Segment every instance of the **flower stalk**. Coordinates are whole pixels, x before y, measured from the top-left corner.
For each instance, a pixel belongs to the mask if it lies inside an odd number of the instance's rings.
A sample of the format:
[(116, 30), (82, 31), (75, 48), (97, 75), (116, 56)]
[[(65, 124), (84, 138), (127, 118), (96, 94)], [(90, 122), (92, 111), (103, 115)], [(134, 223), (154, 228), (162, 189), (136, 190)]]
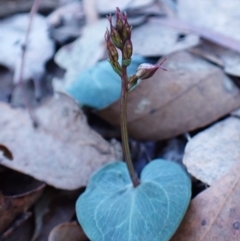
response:
[[(114, 71), (120, 76), (122, 81), (121, 98), (120, 108), (121, 110), (121, 129), (122, 143), (123, 155), (126, 162), (129, 173), (133, 186), (136, 187), (141, 183), (134, 169), (133, 163), (131, 159), (131, 155), (129, 145), (128, 133), (127, 126), (127, 97), (128, 93), (133, 86), (137, 83), (138, 79), (145, 79), (150, 77), (160, 68), (165, 70), (161, 65), (163, 62), (157, 65), (141, 64), (138, 69), (136, 73), (132, 76), (128, 77), (127, 71), (127, 67), (131, 64), (131, 57), (133, 52), (133, 48), (131, 40), (131, 35), (132, 27), (129, 25), (126, 13), (122, 13), (118, 7), (116, 10), (116, 24), (117, 25), (113, 26), (112, 16), (107, 16), (110, 24), (110, 30), (107, 29), (105, 35), (105, 39), (107, 46), (109, 61)], [(121, 60), (121, 65), (118, 61), (118, 53), (117, 48), (120, 50), (122, 59)]]
[(127, 67), (128, 66), (123, 66), (122, 69), (122, 82), (121, 101), (120, 105), (121, 111), (121, 129), (122, 143), (122, 147), (124, 156), (129, 172), (132, 182), (134, 187), (137, 187), (140, 183), (140, 182), (137, 176), (132, 163), (130, 151), (128, 138), (127, 123), (127, 102), (128, 86)]

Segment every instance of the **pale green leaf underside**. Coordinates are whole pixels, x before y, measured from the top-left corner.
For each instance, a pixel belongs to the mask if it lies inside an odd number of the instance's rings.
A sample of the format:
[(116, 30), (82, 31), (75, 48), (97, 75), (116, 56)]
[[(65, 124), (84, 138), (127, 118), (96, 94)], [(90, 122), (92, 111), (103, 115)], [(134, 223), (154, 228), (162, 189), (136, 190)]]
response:
[(141, 183), (137, 188), (133, 188), (127, 169), (126, 164), (122, 162), (117, 162), (106, 165), (93, 175), (85, 192), (79, 198), (76, 205), (76, 210), (78, 219), (87, 235), (91, 241), (168, 241), (176, 230), (180, 223), (185, 213), (189, 203), (191, 195), (191, 183), (188, 176), (181, 166), (175, 163), (159, 159), (151, 162), (143, 169), (141, 176)]
[[(82, 105), (91, 107), (97, 109), (102, 109), (110, 105), (119, 99), (121, 92), (121, 78), (115, 73), (110, 64), (109, 61), (105, 60), (97, 63), (97, 64), (82, 72), (74, 82), (68, 87), (66, 91), (78, 102)], [(131, 64), (128, 68), (128, 75), (134, 75), (139, 65), (145, 62), (152, 63), (157, 62), (150, 58), (144, 58), (133, 54)]]

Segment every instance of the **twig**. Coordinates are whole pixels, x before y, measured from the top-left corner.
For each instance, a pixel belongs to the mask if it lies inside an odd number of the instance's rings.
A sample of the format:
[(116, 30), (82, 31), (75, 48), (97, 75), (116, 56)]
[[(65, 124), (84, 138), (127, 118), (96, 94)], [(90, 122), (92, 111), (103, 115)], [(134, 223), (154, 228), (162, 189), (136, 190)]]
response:
[(13, 232), (16, 228), (17, 228), (32, 216), (32, 213), (31, 212), (27, 212), (25, 213), (18, 218), (12, 225), (9, 229), (4, 232), (0, 237), (0, 241), (2, 241), (8, 238)]
[[(32, 6), (30, 14), (30, 17), (26, 33), (24, 41), (22, 45), (22, 51), (20, 67), (19, 81), (18, 82), (18, 83), (24, 93), (23, 78), (24, 74), (25, 62), (26, 56), (27, 44), (29, 40), (30, 31), (31, 29), (34, 16), (36, 13), (42, 0), (34, 0), (33, 6)], [(23, 94), (24, 101), (27, 109), (35, 127), (37, 127), (37, 122), (36, 118), (33, 113), (29, 104), (27, 97)]]

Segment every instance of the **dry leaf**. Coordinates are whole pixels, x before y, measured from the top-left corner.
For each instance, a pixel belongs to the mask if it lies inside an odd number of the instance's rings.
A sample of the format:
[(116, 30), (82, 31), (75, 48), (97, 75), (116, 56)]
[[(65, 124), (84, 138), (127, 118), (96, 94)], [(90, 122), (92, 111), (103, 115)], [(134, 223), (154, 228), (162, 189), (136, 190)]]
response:
[[(129, 134), (136, 139), (149, 140), (155, 140), (166, 139), (197, 128), (205, 126), (239, 107), (240, 103), (240, 97), (238, 88), (232, 82), (223, 72), (222, 70), (202, 59), (186, 52), (179, 52), (170, 56), (164, 65), (169, 71), (159, 71), (151, 78), (140, 83), (140, 85), (131, 92), (128, 97), (128, 124)], [(119, 126), (119, 101), (99, 112), (100, 116), (116, 126)]]
[(86, 122), (86, 118), (77, 105), (70, 97), (62, 94), (57, 94), (43, 105), (36, 109), (35, 114), (39, 124), (37, 130), (33, 126), (31, 120), (27, 111), (19, 109), (13, 109), (6, 104), (0, 103), (0, 114), (1, 112), (0, 125), (1, 133), (0, 138), (0, 142), (8, 146), (11, 150), (15, 158), (11, 163), (7, 160), (3, 160), (1, 164), (34, 177), (60, 189), (65, 189), (69, 190), (76, 189), (87, 184), (90, 175), (104, 164), (116, 160), (115, 151), (113, 147), (96, 133), (90, 129)]
[(239, 40), (232, 37), (227, 36), (222, 33), (220, 33), (205, 27), (197, 26), (191, 23), (182, 21), (181, 19), (173, 18), (160, 18), (156, 19), (156, 18), (152, 20), (152, 21), (156, 22), (165, 26), (166, 26), (177, 29), (183, 32), (192, 32), (199, 35), (203, 38), (215, 43), (218, 44), (223, 47), (228, 48), (239, 53), (240, 53), (240, 42)]
[[(22, 51), (22, 46), (24, 38), (26, 34), (27, 29), (30, 18), (29, 19), (29, 14), (18, 14), (0, 21), (0, 26), (1, 30), (0, 35), (0, 43), (1, 41), (0, 50), (0, 63), (15, 72), (14, 77), (14, 82), (17, 83), (20, 77), (20, 71)], [(23, 80), (28, 80), (34, 78), (41, 78), (45, 71), (45, 65), (46, 61), (50, 59), (54, 52), (54, 45), (53, 41), (49, 38), (48, 31), (48, 27), (47, 23), (46, 18), (38, 14), (36, 14), (33, 19), (33, 23), (29, 37), (29, 41), (26, 48), (25, 67), (24, 69)]]
[(63, 91), (74, 82), (80, 73), (87, 68), (92, 66), (103, 56), (105, 48), (104, 35), (105, 30), (108, 25), (107, 19), (104, 19), (90, 25), (86, 25), (82, 32), (82, 36), (71, 44), (66, 45), (59, 50), (55, 56), (55, 60), (58, 65), (67, 70), (65, 75), (64, 80), (55, 79), (53, 83), (54, 89), (59, 91)]
[(63, 223), (55, 227), (51, 232), (49, 236), (48, 241), (65, 241), (69, 240), (74, 241), (88, 241), (88, 239), (84, 233), (81, 227), (75, 223), (68, 222), (70, 223)]
[(137, 28), (133, 28), (132, 37), (132, 41), (134, 48), (134, 53), (139, 54), (143, 56), (156, 56), (167, 55), (171, 53), (191, 47), (196, 46), (199, 42), (199, 37), (194, 34), (184, 34), (183, 31), (175, 30), (174, 28), (170, 28), (158, 23), (153, 22), (149, 22)]
[[(17, 216), (27, 211), (36, 201), (41, 195), (45, 186), (46, 185), (38, 181), (27, 178), (28, 182), (29, 180), (28, 186), (24, 181), (22, 184), (19, 178), (19, 173), (17, 176), (11, 173), (7, 176), (1, 173), (1, 182), (0, 203), (0, 233), (2, 233), (11, 223)], [(26, 177), (25, 178), (26, 181)]]
[(96, 3), (98, 12), (101, 14), (108, 14), (115, 11), (116, 9), (116, 7), (118, 7), (123, 11), (127, 9), (137, 8), (141, 8), (145, 7), (154, 3), (154, 0), (140, 0), (136, 1), (128, 0), (113, 0), (115, 1), (109, 0), (97, 0)]
[(207, 41), (203, 41), (202, 44), (190, 50), (192, 52), (209, 60), (215, 63), (224, 68), (224, 71), (228, 74), (235, 76), (240, 76), (240, 54), (236, 52)]
[(186, 146), (185, 150), (185, 154), (183, 158), (183, 162), (186, 166), (189, 172), (195, 177), (205, 183), (212, 185), (215, 181), (219, 179), (230, 170), (234, 163), (238, 162), (240, 158), (240, 122), (238, 118), (231, 117), (215, 124), (209, 128), (201, 132), (191, 139)]
[(188, 0), (178, 0), (178, 13), (180, 18), (185, 21), (191, 24), (209, 29), (235, 39), (240, 40), (240, 36), (239, 27), (240, 21), (239, 16), (240, 2), (235, 0), (231, 0), (227, 1), (223, 0), (214, 1), (210, 1), (194, 0), (196, 1)]
[[(172, 241), (236, 241), (240, 241), (240, 210), (239, 206), (240, 200), (240, 176), (239, 174), (240, 164), (239, 160), (232, 168), (229, 173), (216, 182), (209, 188), (193, 199), (187, 212), (179, 228), (171, 240)], [(220, 149), (221, 154), (225, 152)]]

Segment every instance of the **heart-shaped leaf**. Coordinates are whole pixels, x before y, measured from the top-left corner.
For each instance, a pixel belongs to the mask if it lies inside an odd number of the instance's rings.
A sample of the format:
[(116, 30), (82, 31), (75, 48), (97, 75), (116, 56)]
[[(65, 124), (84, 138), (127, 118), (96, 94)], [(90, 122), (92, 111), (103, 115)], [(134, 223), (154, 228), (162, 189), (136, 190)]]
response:
[(191, 183), (189, 177), (179, 164), (158, 159), (151, 162), (144, 168), (141, 174), (141, 184), (134, 189), (130, 179), (125, 162), (117, 162), (106, 165), (94, 174), (91, 179), (85, 192), (79, 198), (76, 205), (76, 210), (78, 219), (87, 235), (91, 241), (161, 241), (168, 241), (176, 230), (180, 223), (185, 213), (189, 203), (191, 194)]

